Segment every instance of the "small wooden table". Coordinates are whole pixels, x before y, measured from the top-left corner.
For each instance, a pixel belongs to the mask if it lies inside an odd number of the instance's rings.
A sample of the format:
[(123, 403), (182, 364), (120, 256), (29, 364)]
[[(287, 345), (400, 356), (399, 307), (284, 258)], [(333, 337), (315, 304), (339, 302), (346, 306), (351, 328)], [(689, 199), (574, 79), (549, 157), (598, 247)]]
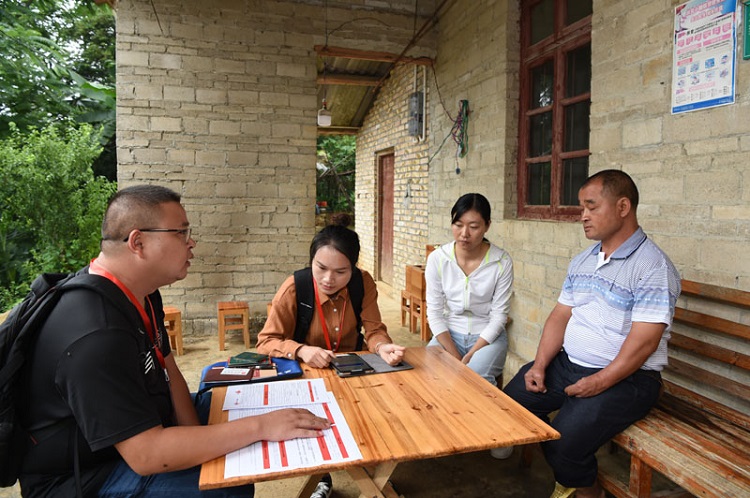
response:
[[(340, 379), (331, 369), (315, 369), (303, 364), (305, 378), (323, 378), (328, 389), (334, 393), (362, 454), (362, 460), (255, 476), (246, 476), (224, 479), (225, 456), (202, 464), (199, 484), (200, 489), (210, 489), (304, 475), (310, 476), (297, 496), (310, 496), (322, 474), (338, 470), (346, 470), (366, 497), (397, 497), (388, 481), (399, 462), (431, 458), (560, 438), (557, 432), (439, 347), (406, 349), (405, 360), (414, 366), (413, 370)], [(209, 424), (228, 420), (228, 413), (221, 410), (227, 388), (216, 388), (213, 395)]]

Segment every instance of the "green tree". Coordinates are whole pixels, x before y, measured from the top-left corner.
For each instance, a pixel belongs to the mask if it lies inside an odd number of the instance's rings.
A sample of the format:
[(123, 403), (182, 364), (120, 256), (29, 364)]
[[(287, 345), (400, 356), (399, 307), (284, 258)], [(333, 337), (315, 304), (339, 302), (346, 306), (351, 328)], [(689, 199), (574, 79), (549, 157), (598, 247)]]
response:
[(0, 141), (0, 311), (9, 308), (28, 291), (30, 282), (38, 273), (46, 271), (62, 272), (77, 270), (98, 253), (101, 221), (107, 201), (117, 188), (115, 184), (93, 174), (91, 164), (101, 151), (97, 136), (89, 125), (61, 129), (55, 126), (23, 133), (12, 125), (10, 137)]
[(354, 212), (354, 201), (356, 150), (356, 138), (351, 135), (330, 135), (317, 137), (317, 201), (326, 201), (330, 211)]
[(93, 1), (41, 0), (1, 0), (0, 5), (0, 139), (10, 133), (10, 124), (14, 122), (18, 129), (42, 128), (51, 123), (70, 121), (91, 123), (100, 130), (100, 140), (105, 149), (95, 165), (95, 170), (113, 180), (116, 178), (115, 139), (115, 22), (113, 12), (106, 6), (96, 6)]

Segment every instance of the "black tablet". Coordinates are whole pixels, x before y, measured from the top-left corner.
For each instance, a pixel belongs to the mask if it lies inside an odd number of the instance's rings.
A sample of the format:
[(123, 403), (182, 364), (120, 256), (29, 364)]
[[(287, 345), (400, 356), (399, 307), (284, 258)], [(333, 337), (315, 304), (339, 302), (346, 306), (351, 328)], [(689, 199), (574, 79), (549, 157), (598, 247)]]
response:
[(342, 377), (361, 375), (372, 373), (375, 371), (373, 367), (358, 355), (353, 353), (349, 353), (339, 355), (331, 362), (331, 366), (341, 378)]

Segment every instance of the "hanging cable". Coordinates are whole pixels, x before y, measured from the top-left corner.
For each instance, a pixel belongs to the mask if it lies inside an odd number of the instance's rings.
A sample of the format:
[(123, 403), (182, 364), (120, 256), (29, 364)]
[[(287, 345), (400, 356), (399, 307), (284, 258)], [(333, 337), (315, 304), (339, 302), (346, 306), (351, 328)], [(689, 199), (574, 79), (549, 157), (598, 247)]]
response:
[(468, 99), (459, 101), (459, 110), (455, 119), (451, 118), (447, 111), (446, 113), (453, 123), (450, 131), (445, 137), (433, 155), (428, 160), (429, 165), (434, 158), (438, 154), (449, 137), (456, 143), (457, 149), (455, 157), (456, 159), (456, 174), (460, 174), (461, 170), (458, 164), (458, 159), (465, 157), (468, 152), (468, 141), (469, 105)]
[(461, 100), (459, 104), (459, 111), (455, 120), (451, 133), (453, 139), (457, 146), (456, 159), (456, 174), (460, 174), (461, 170), (458, 164), (458, 159), (465, 157), (468, 152), (468, 132), (469, 110), (468, 100)]

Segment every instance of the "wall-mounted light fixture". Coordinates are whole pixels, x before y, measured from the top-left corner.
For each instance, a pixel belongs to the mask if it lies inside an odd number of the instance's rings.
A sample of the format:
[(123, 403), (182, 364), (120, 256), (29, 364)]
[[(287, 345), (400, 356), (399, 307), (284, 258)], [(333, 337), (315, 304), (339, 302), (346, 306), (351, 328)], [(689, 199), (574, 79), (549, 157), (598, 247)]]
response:
[(318, 110), (317, 117), (317, 122), (318, 126), (325, 127), (331, 126), (332, 120), (332, 116), (331, 112), (327, 108), (327, 104), (325, 96), (322, 101), (322, 107)]

